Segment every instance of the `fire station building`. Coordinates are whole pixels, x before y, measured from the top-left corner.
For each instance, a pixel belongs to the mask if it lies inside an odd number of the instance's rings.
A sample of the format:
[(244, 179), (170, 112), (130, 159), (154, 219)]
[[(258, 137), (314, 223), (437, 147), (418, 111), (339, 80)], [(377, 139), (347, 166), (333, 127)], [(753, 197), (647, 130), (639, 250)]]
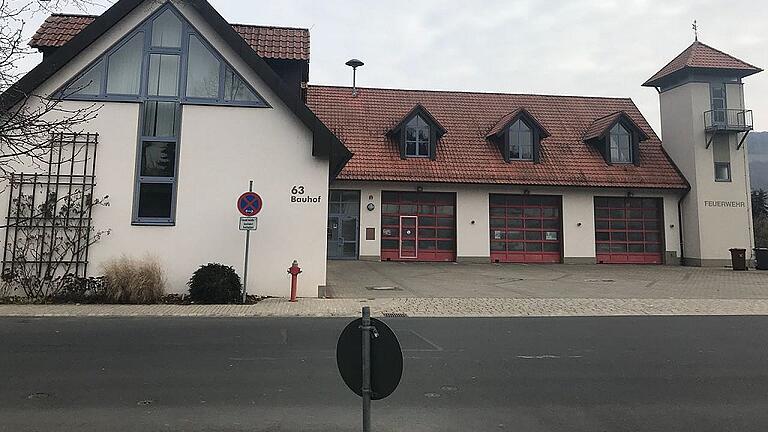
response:
[[(285, 295), (286, 269), (295, 258), (304, 269), (299, 295), (314, 296), (326, 280), (326, 259), (500, 263), (632, 264), (726, 266), (730, 248), (753, 248), (745, 135), (752, 129), (751, 112), (744, 107), (742, 78), (762, 70), (697, 41), (644, 83), (660, 92), (663, 143), (631, 100), (618, 98), (338, 87), (309, 84), (309, 30), (228, 24), (206, 1), (121, 0), (100, 16), (52, 15), (37, 32), (30, 44), (44, 53), (44, 61), (3, 96), (3, 108), (30, 101), (22, 95), (35, 93), (58, 97), (74, 108), (100, 103), (99, 115), (84, 127), (99, 138), (99, 154), (94, 170), (96, 195), (110, 195), (110, 207), (93, 211), (93, 224), (111, 232), (91, 248), (89, 273), (99, 273), (99, 263), (116, 256), (150, 253), (162, 259), (174, 291), (183, 291), (185, 282), (198, 265), (216, 260), (242, 269), (242, 233), (238, 231), (235, 201), (251, 179), (265, 202), (252, 248), (249, 284), (258, 294)], [(4, 207), (12, 202), (6, 195), (0, 201)]]

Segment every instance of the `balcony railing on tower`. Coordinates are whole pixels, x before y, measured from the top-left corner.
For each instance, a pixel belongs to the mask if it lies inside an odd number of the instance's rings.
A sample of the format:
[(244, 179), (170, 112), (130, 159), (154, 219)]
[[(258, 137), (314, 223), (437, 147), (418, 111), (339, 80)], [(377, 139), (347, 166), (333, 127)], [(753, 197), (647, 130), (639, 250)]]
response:
[(710, 132), (744, 132), (753, 130), (753, 119), (751, 110), (735, 109), (717, 109), (704, 112), (705, 131)]

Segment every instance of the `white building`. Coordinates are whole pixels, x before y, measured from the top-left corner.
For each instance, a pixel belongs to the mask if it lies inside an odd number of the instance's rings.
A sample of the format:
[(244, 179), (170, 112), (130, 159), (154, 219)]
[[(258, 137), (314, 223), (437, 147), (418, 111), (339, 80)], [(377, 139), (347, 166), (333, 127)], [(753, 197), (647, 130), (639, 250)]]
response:
[[(230, 25), (206, 2), (120, 0), (100, 17), (53, 15), (41, 28), (31, 43), (46, 54), (42, 63), (2, 96), (3, 108), (34, 103), (23, 96), (31, 93), (63, 98), (62, 106), (74, 108), (100, 104), (97, 116), (82, 127), (87, 140), (99, 141), (96, 163), (82, 178), (95, 178), (94, 196), (109, 195), (109, 206), (96, 208), (87, 223), (110, 232), (80, 256), (89, 274), (99, 274), (101, 263), (118, 256), (151, 254), (163, 262), (173, 291), (183, 291), (192, 272), (201, 264), (220, 261), (242, 271), (244, 235), (238, 228), (236, 200), (252, 180), (264, 203), (250, 253), (249, 291), (267, 295), (288, 295), (287, 268), (295, 258), (302, 265), (299, 296), (315, 296), (326, 281), (326, 259), (556, 263), (612, 263), (722, 265), (728, 263), (729, 247), (752, 249), (747, 164), (743, 137), (751, 128), (751, 112), (744, 109), (741, 78), (761, 70), (697, 42), (646, 83), (661, 90), (663, 144), (630, 99), (381, 89), (308, 86), (308, 30)], [(14, 188), (5, 188), (0, 210), (13, 216)], [(7, 229), (5, 268), (11, 265), (15, 229)], [(61, 173), (34, 176), (42, 167), (19, 167), (28, 179), (62, 177)]]

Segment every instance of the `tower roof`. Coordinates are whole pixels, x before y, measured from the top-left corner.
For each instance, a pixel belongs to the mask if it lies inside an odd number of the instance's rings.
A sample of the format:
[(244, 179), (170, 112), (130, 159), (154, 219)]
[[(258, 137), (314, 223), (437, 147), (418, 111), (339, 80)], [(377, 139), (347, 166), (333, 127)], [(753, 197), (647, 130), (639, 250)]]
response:
[(740, 77), (745, 77), (762, 71), (762, 69), (752, 65), (698, 41), (694, 41), (690, 46), (666, 65), (659, 71), (644, 83), (643, 86), (655, 87), (660, 85), (667, 78), (674, 74), (678, 74), (685, 70), (692, 69), (705, 69), (728, 72)]

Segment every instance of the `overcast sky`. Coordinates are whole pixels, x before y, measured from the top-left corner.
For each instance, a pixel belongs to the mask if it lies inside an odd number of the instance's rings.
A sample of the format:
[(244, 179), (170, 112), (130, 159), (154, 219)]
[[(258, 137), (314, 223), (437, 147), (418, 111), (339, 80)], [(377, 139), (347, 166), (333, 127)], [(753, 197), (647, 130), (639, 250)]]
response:
[[(384, 1), (350, 0), (211, 0), (212, 5), (229, 21), (238, 23), (305, 27), (311, 30), (310, 82), (316, 84), (351, 85), (351, 71), (343, 63), (353, 57), (363, 60), (366, 65), (358, 70), (358, 85), (375, 87), (631, 97), (656, 131), (660, 133), (657, 91), (640, 85), (693, 41), (692, 20), (698, 20), (700, 41), (762, 68), (768, 67), (768, 4), (763, 0), (722, 2), (711, 0), (658, 0), (520, 1), (390, 0)], [(768, 71), (745, 79), (746, 107), (755, 111), (755, 130), (768, 130)], [(25, 29), (30, 36), (44, 17), (39, 17)], [(88, 12), (101, 13), (105, 7), (93, 6)]]

